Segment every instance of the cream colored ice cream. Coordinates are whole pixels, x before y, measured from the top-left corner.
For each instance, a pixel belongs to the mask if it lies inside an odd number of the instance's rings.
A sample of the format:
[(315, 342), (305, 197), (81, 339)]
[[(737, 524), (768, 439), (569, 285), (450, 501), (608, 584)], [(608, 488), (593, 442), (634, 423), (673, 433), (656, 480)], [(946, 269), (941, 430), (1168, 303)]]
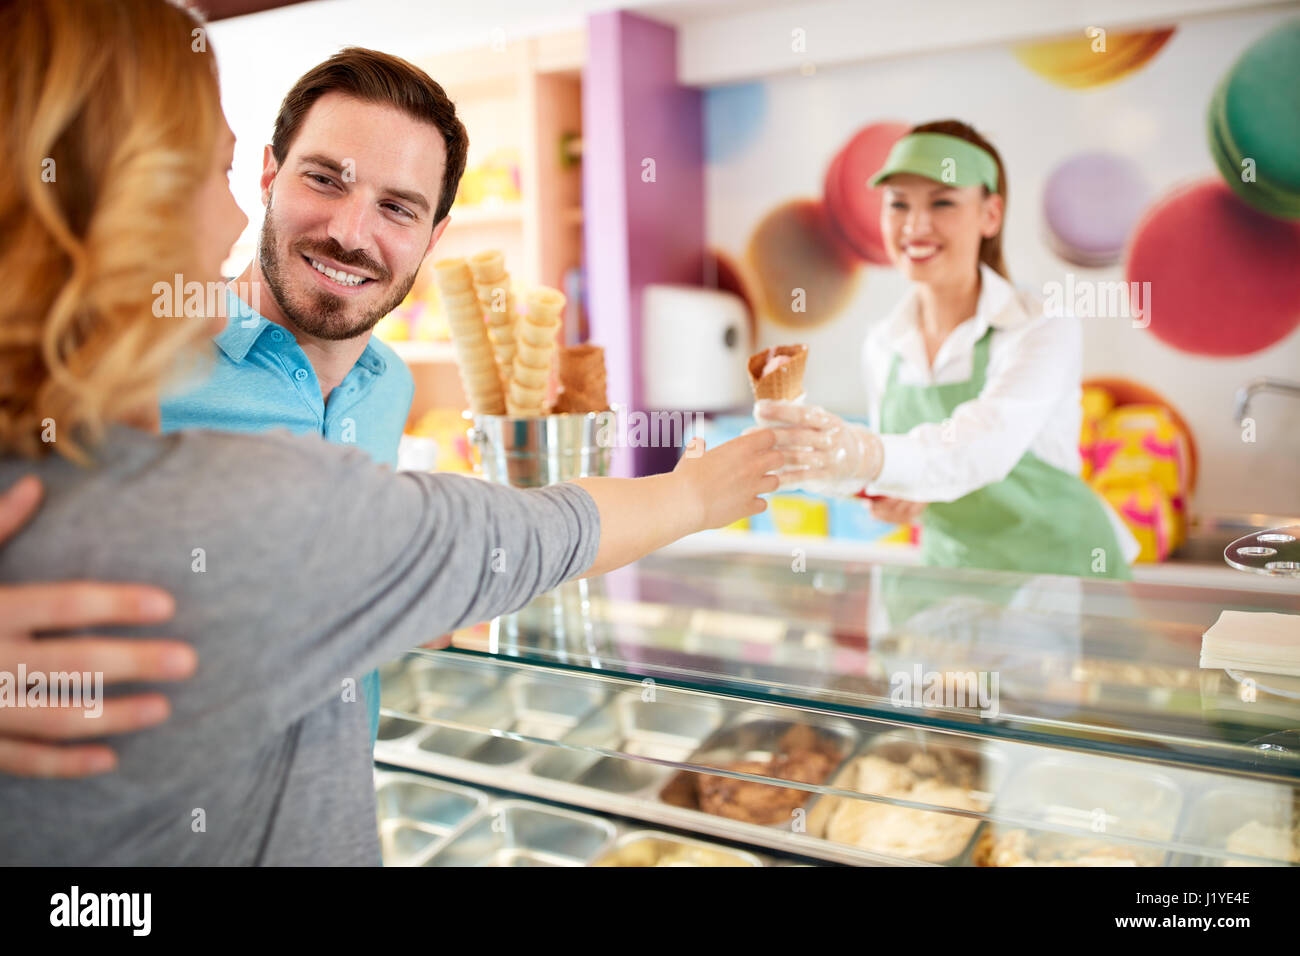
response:
[[(1271, 826), (1255, 819), (1231, 832), (1224, 847), (1229, 852), (1291, 863), (1300, 863), (1300, 828), (1289, 826)], [(1225, 865), (1238, 867), (1258, 865), (1247, 861), (1231, 860)]]
[[(825, 839), (892, 856), (936, 862), (955, 858), (967, 846), (981, 821), (977, 818), (844, 798), (827, 798), (830, 808), (825, 817), (819, 816)], [(939, 769), (937, 763), (920, 753), (913, 760), (903, 764), (874, 754), (857, 759), (840, 778), (841, 788), (891, 798), (980, 813), (987, 809), (987, 799), (967, 786), (931, 775)]]
[(1102, 841), (1047, 832), (1034, 833), (1019, 828), (985, 835), (975, 853), (976, 865), (994, 867), (1125, 867), (1154, 866), (1159, 865), (1161, 854), (1148, 848), (1123, 846)]

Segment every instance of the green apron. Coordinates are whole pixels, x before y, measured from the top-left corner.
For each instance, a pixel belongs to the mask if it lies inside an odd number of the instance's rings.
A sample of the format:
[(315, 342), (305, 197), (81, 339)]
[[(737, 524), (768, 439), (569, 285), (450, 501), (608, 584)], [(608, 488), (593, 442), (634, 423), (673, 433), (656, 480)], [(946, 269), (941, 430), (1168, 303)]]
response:
[[(951, 503), (930, 503), (921, 516), (921, 556), (924, 564), (955, 567), (970, 567), (1130, 580), (1131, 574), (1101, 499), (1080, 477), (1064, 472), (1027, 451), (1005, 479), (984, 486)], [(978, 397), (985, 385), (992, 328), (975, 344), (971, 378), (965, 382), (928, 386), (907, 386), (898, 384), (899, 355), (894, 356), (881, 406), (879, 429), (884, 434), (905, 433), (919, 424), (945, 422), (960, 404)]]

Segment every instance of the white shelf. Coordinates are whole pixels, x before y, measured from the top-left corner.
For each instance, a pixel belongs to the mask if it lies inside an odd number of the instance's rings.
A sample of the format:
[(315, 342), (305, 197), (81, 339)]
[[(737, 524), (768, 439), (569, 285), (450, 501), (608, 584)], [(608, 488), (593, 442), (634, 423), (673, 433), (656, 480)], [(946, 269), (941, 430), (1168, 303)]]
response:
[(407, 363), (455, 363), (455, 354), (453, 345), (447, 341), (397, 341), (395, 342), (385, 342)]
[(461, 226), (500, 225), (521, 225), (524, 218), (523, 203), (502, 203), (459, 207), (453, 206), (450, 212), (451, 222), (449, 228), (454, 230)]

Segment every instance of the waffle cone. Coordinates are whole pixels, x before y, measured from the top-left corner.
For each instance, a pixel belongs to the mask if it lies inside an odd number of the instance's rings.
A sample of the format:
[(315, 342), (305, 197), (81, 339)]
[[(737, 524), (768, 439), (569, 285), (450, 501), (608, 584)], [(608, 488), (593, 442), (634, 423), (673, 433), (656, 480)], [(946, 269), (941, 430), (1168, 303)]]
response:
[(512, 320), (516, 311), (514, 294), (506, 281), (499, 283), (475, 284), (476, 294), (479, 304), (490, 320), (505, 321)]
[(512, 369), (512, 381), (518, 382), (525, 387), (535, 389), (545, 389), (549, 376), (549, 368), (536, 368), (516, 362)]
[(542, 323), (528, 315), (521, 317), (516, 326), (516, 337), (517, 341), (540, 347), (554, 347), (559, 325), (558, 321)]
[(507, 414), (512, 417), (522, 418), (537, 417), (543, 417), (543, 409), (537, 406), (528, 405), (522, 406), (515, 403), (507, 396), (506, 402)]
[(516, 381), (512, 381), (507, 392), (507, 404), (511, 415), (524, 416), (538, 416), (542, 415), (545, 392), (545, 388), (529, 388)]
[(475, 254), (469, 258), (468, 263), (475, 283), (489, 283), (504, 279), (506, 275), (504, 263), (504, 254), (499, 250), (488, 250)]
[(599, 392), (584, 392), (565, 388), (560, 391), (556, 398), (552, 411), (556, 414), (582, 414), (609, 411), (609, 406), (603, 390)]
[(515, 342), (514, 332), (512, 328), (504, 325), (496, 325), (488, 324), (487, 329), (488, 337), (494, 347), (509, 345), (513, 349)]
[[(751, 386), (756, 399), (792, 400), (804, 392), (803, 381), (807, 355), (807, 346), (802, 344), (774, 346), (751, 355), (748, 361), (748, 369)], [(790, 361), (767, 375), (762, 375), (762, 370), (773, 355), (786, 355), (790, 357)]]
[(434, 263), (434, 275), (451, 333), (461, 379), (474, 414), (500, 415), (506, 412), (505, 396), (497, 361), (475, 292), (469, 265), (462, 259), (448, 259)]
[(549, 368), (553, 346), (535, 346), (530, 343), (516, 339), (516, 347), (515, 358), (517, 362), (536, 367), (545, 367)]
[(528, 315), (536, 317), (560, 318), (567, 299), (559, 290), (548, 287), (536, 287), (529, 292), (526, 299)]
[(561, 390), (556, 399), (555, 408), (556, 413), (596, 412), (608, 410), (604, 349), (591, 343), (561, 348), (559, 352), (559, 376)]
[(466, 261), (462, 258), (453, 258), (438, 261), (434, 263), (433, 268), (435, 282), (442, 295), (460, 292), (474, 293), (473, 278)]

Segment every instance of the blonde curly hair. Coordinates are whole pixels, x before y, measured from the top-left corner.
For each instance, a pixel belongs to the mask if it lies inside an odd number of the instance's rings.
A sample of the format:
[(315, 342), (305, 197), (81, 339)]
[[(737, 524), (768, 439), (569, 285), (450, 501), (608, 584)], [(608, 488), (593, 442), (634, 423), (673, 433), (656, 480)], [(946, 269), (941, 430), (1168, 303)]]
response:
[(192, 272), (197, 263), (192, 218), (184, 214), (210, 170), (220, 122), (220, 99), (215, 64), (201, 19), (179, 5), (161, 0), (16, 0), (0, 5), (0, 139), (11, 167), (0, 180), (0, 271), (9, 285), (0, 307), (0, 451), (36, 459), (49, 451), (47, 421), (57, 427), (56, 451), (82, 463), (106, 426), (149, 408), (187, 350), (207, 337), (208, 319), (154, 316), (154, 283)]

